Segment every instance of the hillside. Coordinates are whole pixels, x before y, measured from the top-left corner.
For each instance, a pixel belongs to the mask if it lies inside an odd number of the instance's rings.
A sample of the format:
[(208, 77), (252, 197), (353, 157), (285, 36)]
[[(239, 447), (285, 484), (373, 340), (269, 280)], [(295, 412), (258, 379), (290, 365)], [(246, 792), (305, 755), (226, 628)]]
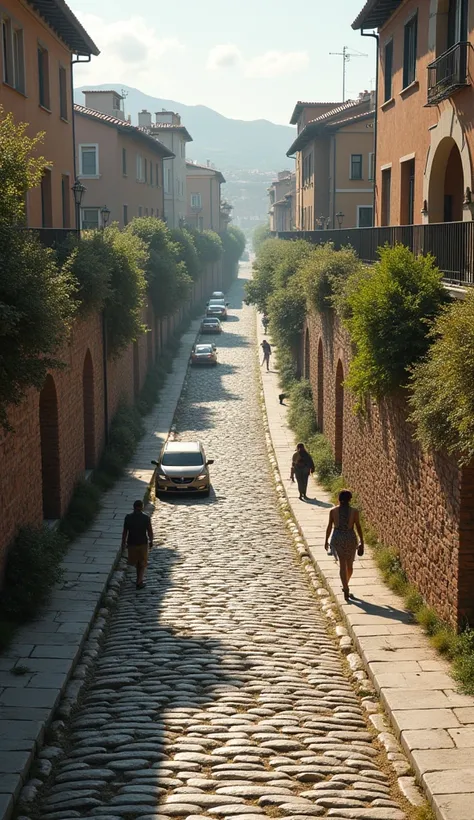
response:
[[(138, 124), (138, 111), (145, 109), (153, 113), (162, 109), (172, 110), (181, 114), (183, 122), (194, 139), (188, 147), (189, 158), (203, 162), (209, 160), (224, 171), (249, 171), (257, 169), (261, 171), (275, 171), (293, 167), (291, 162), (286, 157), (286, 152), (294, 138), (294, 129), (289, 126), (276, 125), (266, 120), (247, 121), (230, 119), (205, 106), (199, 105), (185, 105), (176, 101), (149, 96), (134, 88), (113, 84), (87, 87), (95, 89), (110, 88), (120, 92), (123, 87), (128, 93), (125, 102), (126, 113), (131, 115), (133, 124)], [(75, 102), (83, 104), (84, 99), (82, 93), (83, 87), (75, 90)]]

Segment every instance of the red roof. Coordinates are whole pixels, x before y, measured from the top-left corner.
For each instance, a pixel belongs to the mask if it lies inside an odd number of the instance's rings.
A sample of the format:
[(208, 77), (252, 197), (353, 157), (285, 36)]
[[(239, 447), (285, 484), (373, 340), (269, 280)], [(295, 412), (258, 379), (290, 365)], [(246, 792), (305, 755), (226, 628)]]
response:
[(172, 152), (158, 140), (153, 137), (144, 129), (133, 125), (129, 122), (102, 112), (91, 109), (75, 104), (74, 107), (74, 113), (91, 119), (97, 120), (108, 126), (114, 127), (123, 133), (127, 133), (147, 142), (150, 148), (152, 147), (165, 158), (172, 158), (176, 155)]
[(193, 168), (197, 168), (201, 170), (205, 170), (209, 172), (213, 173), (219, 176), (221, 184), (226, 182), (226, 181), (222, 173), (219, 171), (209, 166), (196, 163), (190, 161), (186, 161), (186, 166), (187, 170)]
[(193, 140), (186, 128), (182, 125), (175, 124), (169, 123), (152, 123), (152, 125), (148, 127), (148, 131), (152, 131), (167, 130), (174, 131), (182, 133), (184, 137), (186, 142), (191, 142)]

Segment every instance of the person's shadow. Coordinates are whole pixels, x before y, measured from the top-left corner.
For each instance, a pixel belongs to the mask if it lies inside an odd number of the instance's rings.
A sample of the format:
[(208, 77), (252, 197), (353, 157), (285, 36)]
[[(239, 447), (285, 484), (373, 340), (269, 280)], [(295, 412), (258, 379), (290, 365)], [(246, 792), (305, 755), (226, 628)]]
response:
[(307, 504), (323, 508), (331, 509), (334, 505), (328, 502), (320, 500), (316, 498), (307, 498), (303, 500), (307, 503)]

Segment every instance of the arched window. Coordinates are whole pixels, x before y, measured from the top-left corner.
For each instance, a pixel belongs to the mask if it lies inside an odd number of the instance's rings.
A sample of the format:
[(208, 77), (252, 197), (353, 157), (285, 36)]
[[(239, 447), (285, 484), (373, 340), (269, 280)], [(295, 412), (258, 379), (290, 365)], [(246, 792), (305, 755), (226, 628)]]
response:
[(318, 357), (317, 380), (317, 421), (319, 429), (322, 433), (324, 426), (324, 364), (322, 339), (320, 339), (318, 346)]
[(88, 470), (95, 468), (95, 414), (94, 391), (94, 379), (93, 364), (90, 350), (87, 350), (83, 367), (83, 414), (84, 436), (84, 461), (85, 469)]
[(42, 477), (43, 513), (44, 520), (52, 520), (60, 518), (61, 510), (60, 465), (59, 440), (58, 407), (56, 390), (54, 381), (51, 375), (48, 375), (40, 395), (39, 407)]
[(342, 469), (343, 455), (343, 428), (344, 406), (344, 389), (343, 385), (344, 377), (342, 362), (338, 360), (336, 372), (335, 397), (335, 462), (339, 469)]

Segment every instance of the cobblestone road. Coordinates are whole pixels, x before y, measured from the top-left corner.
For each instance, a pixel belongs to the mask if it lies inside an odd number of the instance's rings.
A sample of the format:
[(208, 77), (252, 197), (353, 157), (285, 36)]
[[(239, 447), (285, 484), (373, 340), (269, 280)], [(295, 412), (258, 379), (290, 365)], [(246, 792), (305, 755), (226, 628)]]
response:
[(402, 820), (406, 817), (391, 789), (387, 769), (366, 725), (361, 704), (345, 674), (342, 659), (293, 552), (290, 538), (281, 520), (269, 472), (259, 404), (255, 359), (254, 312), (241, 302), (241, 282), (237, 282), (230, 293), (231, 315), (219, 344), (220, 365), (212, 370), (191, 372), (177, 414), (178, 436), (202, 438), (209, 458), (215, 459), (212, 475), (214, 490), (210, 498), (158, 502), (154, 516), (154, 529), (163, 544), (152, 551), (146, 590), (135, 591), (132, 574), (127, 576), (118, 605), (110, 620), (103, 649), (83, 698), (69, 722), (64, 743), (65, 756), (57, 761), (35, 817), (47, 820), (100, 817), (105, 820), (170, 818), (264, 820), (265, 816), (299, 819), (318, 817)]

